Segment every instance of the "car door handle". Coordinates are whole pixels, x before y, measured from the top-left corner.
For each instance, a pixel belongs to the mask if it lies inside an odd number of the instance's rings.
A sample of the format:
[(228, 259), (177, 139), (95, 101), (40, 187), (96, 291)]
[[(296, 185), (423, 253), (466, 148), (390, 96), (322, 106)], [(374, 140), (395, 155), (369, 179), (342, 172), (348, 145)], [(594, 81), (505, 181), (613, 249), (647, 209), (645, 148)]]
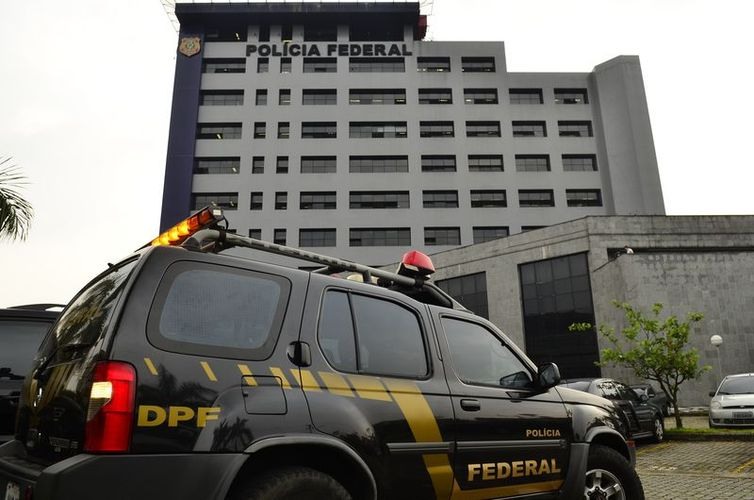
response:
[(461, 408), (467, 411), (478, 411), (481, 409), (481, 405), (479, 401), (475, 399), (461, 399), (460, 404)]

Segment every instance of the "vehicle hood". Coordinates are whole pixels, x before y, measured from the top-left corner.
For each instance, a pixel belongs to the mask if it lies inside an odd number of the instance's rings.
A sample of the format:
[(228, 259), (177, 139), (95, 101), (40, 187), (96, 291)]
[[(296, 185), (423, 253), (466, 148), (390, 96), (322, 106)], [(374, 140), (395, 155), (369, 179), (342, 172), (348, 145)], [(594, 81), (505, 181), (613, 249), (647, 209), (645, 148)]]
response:
[(711, 399), (714, 402), (720, 402), (722, 406), (726, 407), (729, 406), (754, 406), (754, 394), (735, 394), (731, 395), (718, 395)]
[(615, 406), (612, 402), (602, 397), (586, 392), (561, 386), (557, 386), (556, 388), (564, 403), (579, 404), (591, 405), (603, 408), (609, 411), (614, 411)]

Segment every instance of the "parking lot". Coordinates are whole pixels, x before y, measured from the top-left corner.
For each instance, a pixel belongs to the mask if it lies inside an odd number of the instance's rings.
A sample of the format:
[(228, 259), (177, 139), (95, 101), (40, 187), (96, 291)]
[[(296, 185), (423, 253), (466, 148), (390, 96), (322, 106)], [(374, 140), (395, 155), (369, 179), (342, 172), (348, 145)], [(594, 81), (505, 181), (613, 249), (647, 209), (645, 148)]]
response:
[(643, 483), (647, 499), (711, 500), (715, 499), (754, 500), (754, 442), (730, 441), (694, 442), (670, 441), (659, 444), (641, 446), (637, 453), (637, 470)]

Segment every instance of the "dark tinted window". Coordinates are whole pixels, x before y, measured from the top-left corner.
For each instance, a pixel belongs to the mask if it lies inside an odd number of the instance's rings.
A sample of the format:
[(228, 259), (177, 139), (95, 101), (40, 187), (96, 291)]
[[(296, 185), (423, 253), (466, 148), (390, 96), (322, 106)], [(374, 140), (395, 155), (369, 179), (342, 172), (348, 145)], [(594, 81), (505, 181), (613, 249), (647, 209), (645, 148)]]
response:
[(289, 288), (288, 282), (280, 277), (224, 267), (192, 263), (177, 263), (171, 267), (158, 295), (156, 310), (158, 314), (150, 318), (152, 332), (156, 330), (163, 346), (158, 346), (185, 352), (208, 352), (204, 346), (226, 349), (233, 358), (251, 354), (253, 358), (266, 356), (273, 345), (279, 331)]
[(356, 372), (356, 354), (352, 319), (347, 293), (330, 291), (326, 293), (319, 324), (319, 342), (325, 356), (332, 366), (339, 370), (351, 372)]
[(41, 321), (13, 319), (11, 320), (0, 320), (0, 343), (2, 347), (0, 351), (0, 378), (20, 379), (24, 377), (29, 370), (32, 361), (40, 344), (53, 321)]
[(442, 323), (449, 345), (453, 366), (459, 378), (465, 383), (503, 387), (511, 387), (520, 388), (529, 386), (532, 380), (530, 372), (520, 359), (496, 336), (490, 331), (478, 324), (449, 318), (443, 318)]

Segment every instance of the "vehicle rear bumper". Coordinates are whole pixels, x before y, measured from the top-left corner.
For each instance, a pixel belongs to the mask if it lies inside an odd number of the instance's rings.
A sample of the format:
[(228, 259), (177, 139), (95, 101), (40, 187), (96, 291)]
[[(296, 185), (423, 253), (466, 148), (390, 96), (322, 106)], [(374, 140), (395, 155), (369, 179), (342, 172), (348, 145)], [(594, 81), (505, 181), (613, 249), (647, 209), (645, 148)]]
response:
[(246, 458), (244, 454), (216, 454), (210, 453), (135, 455), (101, 455), (79, 454), (44, 468), (26, 460), (23, 445), (18, 441), (10, 441), (0, 447), (0, 493), (4, 494), (9, 481), (19, 486), (21, 498), (25, 498), (28, 490), (32, 490), (34, 500), (59, 499), (101, 499), (106, 496), (109, 500), (132, 499), (221, 499), (225, 497), (236, 473)]

